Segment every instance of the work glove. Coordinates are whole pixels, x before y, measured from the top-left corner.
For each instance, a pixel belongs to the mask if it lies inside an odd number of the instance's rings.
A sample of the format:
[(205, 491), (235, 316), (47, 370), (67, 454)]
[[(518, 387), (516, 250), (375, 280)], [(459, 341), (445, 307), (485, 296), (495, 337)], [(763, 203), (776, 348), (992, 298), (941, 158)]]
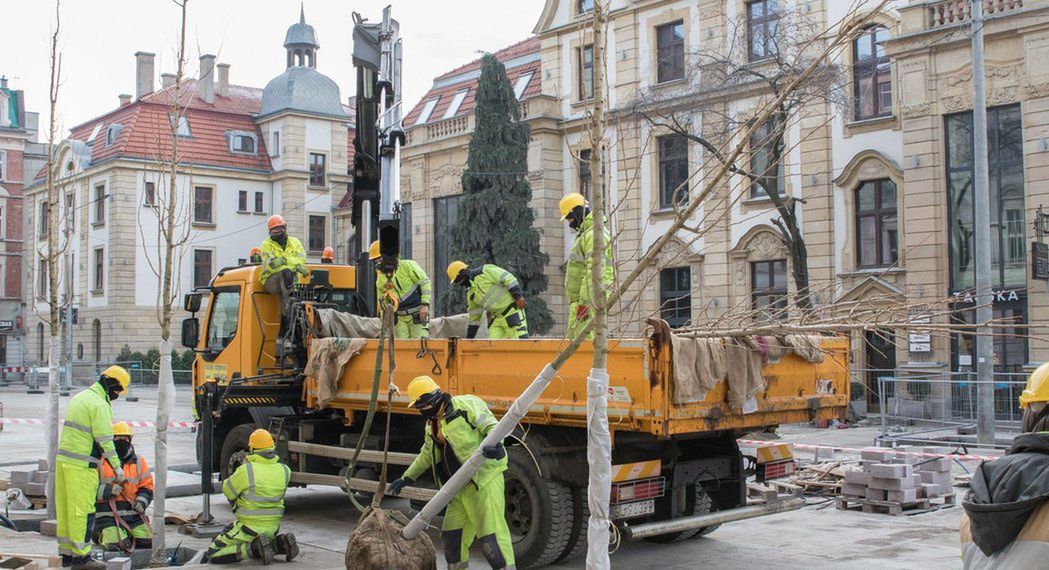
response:
[(579, 321), (587, 320), (590, 315), (590, 309), (588, 305), (581, 304), (576, 306), (576, 320)]
[(525, 299), (522, 295), (521, 297), (517, 297), (515, 300), (516, 307), (519, 309), (525, 309), (527, 304)]
[(483, 456), (488, 459), (497, 461), (502, 459), (506, 454), (504, 446), (501, 443), (496, 445), (483, 447), (481, 451)]
[(137, 497), (133, 505), (134, 511), (139, 514), (144, 514), (146, 509), (148, 505), (148, 500), (144, 497)]
[(110, 492), (110, 496), (113, 497), (119, 496), (122, 492), (123, 489), (121, 485), (114, 483), (111, 487)]
[(294, 270), (298, 273), (304, 276), (308, 276), (309, 272), (308, 268), (304, 266), (299, 266)]
[(389, 495), (396, 496), (400, 494), (404, 487), (411, 485), (414, 482), (411, 478), (403, 477), (395, 480), (388, 485), (386, 492)]
[(425, 323), (428, 321), (429, 313), (429, 307), (426, 305), (421, 305), (419, 311), (419, 316), (420, 322)]

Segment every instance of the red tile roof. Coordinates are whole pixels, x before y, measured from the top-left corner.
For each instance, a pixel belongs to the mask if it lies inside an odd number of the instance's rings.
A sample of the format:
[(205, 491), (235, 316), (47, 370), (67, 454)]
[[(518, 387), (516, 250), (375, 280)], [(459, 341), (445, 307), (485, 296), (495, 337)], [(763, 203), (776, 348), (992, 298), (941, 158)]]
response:
[[(464, 90), (469, 90), (457, 112), (449, 118), (467, 115), (474, 111), (477, 77), (455, 82), (454, 77), (477, 71), (480, 67), (480, 58), (435, 78), (435, 84), (443, 84), (431, 88), (404, 118), (404, 125), (414, 126), (427, 102), (437, 99), (437, 103), (431, 113), (427, 122), (432, 122), (444, 119), (444, 115), (456, 94)], [(541, 92), (541, 60), (536, 60), (507, 68), (507, 74), (512, 86), (519, 77), (531, 73), (531, 78), (521, 97), (521, 101), (537, 95)], [(505, 63), (513, 59), (528, 55), (538, 54), (540, 45), (539, 38), (530, 38), (498, 51), (493, 54), (500, 61)]]

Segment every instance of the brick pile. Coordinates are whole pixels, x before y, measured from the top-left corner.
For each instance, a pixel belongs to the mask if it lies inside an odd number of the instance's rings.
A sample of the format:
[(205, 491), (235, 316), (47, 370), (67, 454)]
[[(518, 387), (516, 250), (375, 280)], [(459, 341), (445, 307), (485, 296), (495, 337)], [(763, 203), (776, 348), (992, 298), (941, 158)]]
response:
[(20, 489), (26, 496), (33, 497), (41, 497), (46, 495), (46, 486), (49, 474), (48, 465), (45, 459), (38, 460), (37, 468), (29, 470), (12, 470), (10, 473), (9, 489)]
[[(915, 455), (896, 455), (894, 451), (868, 450), (862, 452), (860, 464), (862, 469), (845, 473), (842, 492), (846, 497), (861, 498), (871, 501), (890, 502), (906, 504), (922, 500), (953, 495), (953, 480), (951, 472), (951, 460), (947, 458), (928, 459)], [(943, 453), (940, 448), (925, 448), (925, 453)]]

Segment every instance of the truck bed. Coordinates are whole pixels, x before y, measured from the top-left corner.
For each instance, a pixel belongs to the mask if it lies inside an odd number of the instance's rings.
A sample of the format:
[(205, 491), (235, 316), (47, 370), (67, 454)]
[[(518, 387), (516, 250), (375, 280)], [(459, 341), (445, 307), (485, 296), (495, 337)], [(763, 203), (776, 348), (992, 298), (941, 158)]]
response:
[[(812, 364), (792, 354), (763, 368), (768, 390), (758, 396), (758, 410), (747, 415), (727, 404), (725, 381), (707, 394), (704, 401), (681, 405), (673, 404), (670, 396), (673, 380), (671, 350), (649, 339), (617, 339), (608, 341), (608, 369), (610, 381), (608, 410), (610, 430), (649, 433), (660, 438), (705, 432), (754, 429), (774, 425), (840, 417), (846, 410), (849, 401), (848, 340), (844, 338), (823, 339), (824, 363)], [(453, 394), (472, 394), (482, 398), (497, 415), (504, 413), (511, 403), (568, 342), (554, 339), (502, 340), (430, 339), (423, 344), (418, 340), (398, 340), (395, 345), (395, 382), (403, 394), (412, 377), (429, 374), (446, 390)], [(592, 347), (585, 343), (569, 360), (529, 412), (524, 423), (572, 427), (586, 427), (586, 379), (592, 360)], [(378, 341), (368, 340), (365, 349), (348, 363), (339, 379), (338, 392), (328, 408), (356, 411), (368, 409)], [(316, 380), (308, 377), (304, 389), (308, 406), (317, 407)], [(393, 398), (394, 412), (416, 413), (408, 409), (406, 393)], [(385, 410), (386, 372), (380, 384), (380, 410)]]

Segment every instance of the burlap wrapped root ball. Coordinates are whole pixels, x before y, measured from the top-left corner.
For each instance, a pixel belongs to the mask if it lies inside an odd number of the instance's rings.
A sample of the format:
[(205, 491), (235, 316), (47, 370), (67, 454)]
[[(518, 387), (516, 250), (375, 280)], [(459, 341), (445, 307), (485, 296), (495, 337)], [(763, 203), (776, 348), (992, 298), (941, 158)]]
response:
[(436, 550), (430, 539), (424, 532), (409, 541), (399, 534), (408, 521), (400, 511), (386, 511), (379, 508), (371, 507), (362, 515), (348, 542), (345, 553), (345, 570), (436, 570)]

